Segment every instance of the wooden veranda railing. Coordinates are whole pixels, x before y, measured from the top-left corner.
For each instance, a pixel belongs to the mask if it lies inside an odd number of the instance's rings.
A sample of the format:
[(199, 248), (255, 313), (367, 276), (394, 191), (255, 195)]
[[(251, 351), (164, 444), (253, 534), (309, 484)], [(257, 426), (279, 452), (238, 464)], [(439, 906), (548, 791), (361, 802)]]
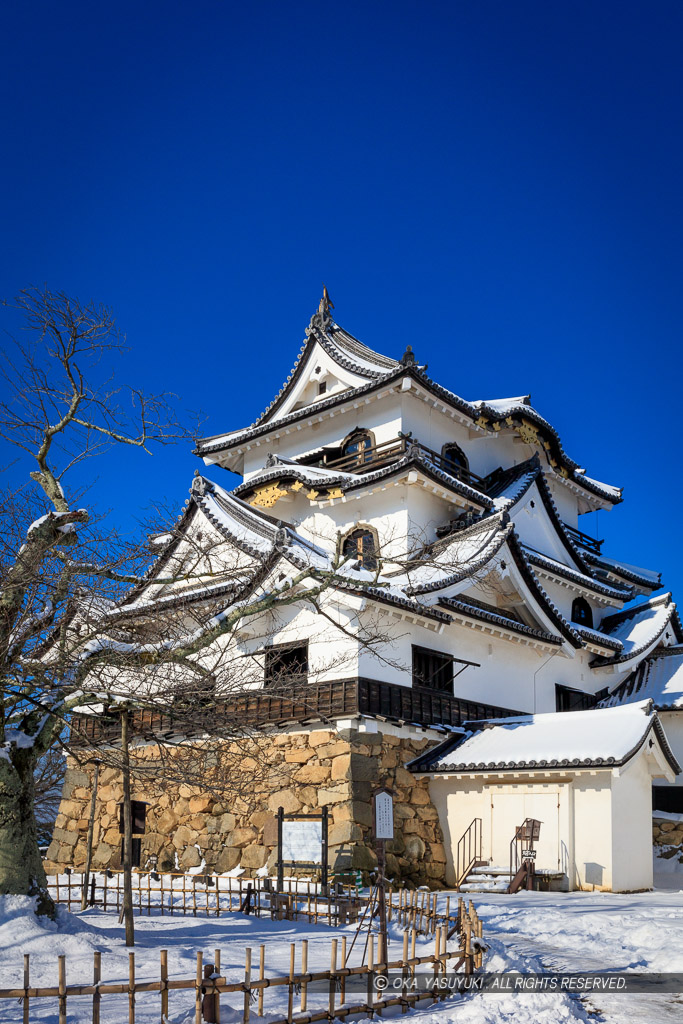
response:
[(446, 455), (437, 452), (411, 437), (401, 436), (373, 445), (361, 448), (357, 451), (338, 458), (327, 460), (324, 464), (325, 468), (354, 473), (370, 472), (396, 461), (404, 456), (410, 448), (418, 449), (437, 468), (479, 491), (483, 491), (484, 478), (465, 467), (458, 465)]
[[(319, 722), (362, 715), (379, 716), (401, 723), (411, 723), (427, 726), (442, 725), (457, 726), (468, 720), (508, 717), (521, 714), (516, 710), (465, 699), (425, 688), (405, 686), (361, 677), (321, 682), (307, 682), (294, 685), (286, 692), (271, 693), (266, 689), (236, 693), (213, 706), (207, 713), (205, 724), (197, 716), (193, 716), (194, 727), (199, 730), (209, 729), (213, 732), (237, 723), (243, 726), (262, 726), (272, 724)], [(176, 735), (184, 731), (183, 716), (141, 710), (131, 713), (131, 732), (152, 739)], [(119, 719), (90, 715), (74, 715), (72, 721), (72, 741), (86, 744), (117, 740), (120, 734)]]

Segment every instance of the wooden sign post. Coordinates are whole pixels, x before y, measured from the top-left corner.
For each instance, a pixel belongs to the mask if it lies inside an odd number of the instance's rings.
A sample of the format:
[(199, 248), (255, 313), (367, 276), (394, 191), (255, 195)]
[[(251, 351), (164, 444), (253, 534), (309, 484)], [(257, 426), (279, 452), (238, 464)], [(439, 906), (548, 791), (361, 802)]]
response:
[(391, 790), (384, 788), (375, 792), (373, 800), (374, 816), (374, 835), (377, 847), (378, 861), (378, 884), (380, 929), (378, 957), (381, 964), (386, 964), (388, 960), (386, 906), (386, 841), (394, 839), (393, 814), (393, 795)]

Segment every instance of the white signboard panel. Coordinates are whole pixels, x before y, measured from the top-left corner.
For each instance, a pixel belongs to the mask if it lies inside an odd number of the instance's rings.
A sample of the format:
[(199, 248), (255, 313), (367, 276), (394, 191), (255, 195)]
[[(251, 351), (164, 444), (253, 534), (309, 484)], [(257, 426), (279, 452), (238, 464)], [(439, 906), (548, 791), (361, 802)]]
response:
[(375, 795), (375, 838), (381, 840), (390, 840), (394, 838), (393, 817), (393, 798), (388, 792), (380, 792)]
[(306, 821), (290, 821), (284, 820), (282, 824), (282, 847), (281, 856), (283, 861), (322, 864), (322, 821), (318, 820)]

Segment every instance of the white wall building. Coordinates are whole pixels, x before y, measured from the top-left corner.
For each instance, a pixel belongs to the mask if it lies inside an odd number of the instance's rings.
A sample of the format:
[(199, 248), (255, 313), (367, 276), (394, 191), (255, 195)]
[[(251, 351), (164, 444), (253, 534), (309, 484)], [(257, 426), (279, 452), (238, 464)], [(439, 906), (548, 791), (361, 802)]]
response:
[[(677, 760), (683, 760), (683, 729), (673, 721), (682, 690), (668, 703), (666, 680), (683, 664), (683, 632), (671, 594), (655, 596), (662, 586), (659, 573), (635, 567), (580, 531), (581, 514), (621, 503), (621, 489), (592, 478), (566, 453), (556, 429), (531, 406), (529, 397), (467, 402), (431, 379), (409, 348), (399, 361), (366, 348), (333, 320), (326, 294), (306, 333), (306, 340), (281, 392), (253, 425), (199, 441), (196, 451), (224, 484), (196, 476), (187, 508), (145, 585), (128, 598), (127, 609), (176, 601), (213, 612), (253, 594), (295, 583), (303, 590), (324, 573), (334, 574), (335, 588), (324, 593), (318, 613), (308, 605), (293, 606), (268, 625), (252, 620), (233, 639), (236, 656), (249, 656), (249, 685), (267, 694), (274, 669), (309, 687), (346, 687), (343, 712), (324, 711), (327, 727), (427, 738), (435, 744), (453, 734), (434, 761), (429, 753), (410, 764), (412, 773), (428, 777), (446, 848), (448, 883), (456, 882), (458, 843), (474, 818), (482, 820), (479, 858), (503, 869), (515, 829), (528, 816), (543, 821), (536, 861), (566, 887), (633, 889), (651, 886), (651, 784), (670, 788), (669, 805), (681, 804)], [(163, 586), (154, 582), (164, 566), (193, 561), (192, 580)], [(197, 567), (198, 537), (211, 540), (212, 556), (204, 577)], [(264, 712), (264, 725), (277, 728), (277, 715)], [(308, 723), (323, 719), (308, 703)], [(582, 723), (591, 722), (589, 753)], [(662, 709), (661, 722), (644, 699)], [(474, 749), (486, 737), (486, 756)]]

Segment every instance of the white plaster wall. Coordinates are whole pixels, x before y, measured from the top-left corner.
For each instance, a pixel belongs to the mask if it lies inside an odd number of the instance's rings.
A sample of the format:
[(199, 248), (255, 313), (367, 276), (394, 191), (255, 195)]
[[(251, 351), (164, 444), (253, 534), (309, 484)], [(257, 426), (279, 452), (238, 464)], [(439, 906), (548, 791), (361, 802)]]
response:
[[(289, 458), (295, 458), (323, 447), (338, 445), (356, 428), (366, 428), (374, 432), (377, 444), (396, 438), (402, 429), (401, 404), (399, 395), (391, 394), (380, 400), (375, 399), (357, 400), (356, 406), (330, 416), (321, 412), (323, 419), (319, 422), (294, 424), (280, 428), (280, 436), (253, 440), (249, 451), (244, 456), (244, 480), (263, 467), (269, 452)], [(316, 416), (313, 407), (311, 415)]]
[(612, 773), (612, 887), (614, 891), (625, 891), (651, 888), (653, 884), (652, 818), (652, 780), (647, 757), (644, 750), (623, 768)]
[(612, 890), (612, 824), (610, 772), (598, 771), (594, 773), (580, 773), (574, 779), (572, 785), (574, 832), (574, 871), (570, 881), (570, 889)]

